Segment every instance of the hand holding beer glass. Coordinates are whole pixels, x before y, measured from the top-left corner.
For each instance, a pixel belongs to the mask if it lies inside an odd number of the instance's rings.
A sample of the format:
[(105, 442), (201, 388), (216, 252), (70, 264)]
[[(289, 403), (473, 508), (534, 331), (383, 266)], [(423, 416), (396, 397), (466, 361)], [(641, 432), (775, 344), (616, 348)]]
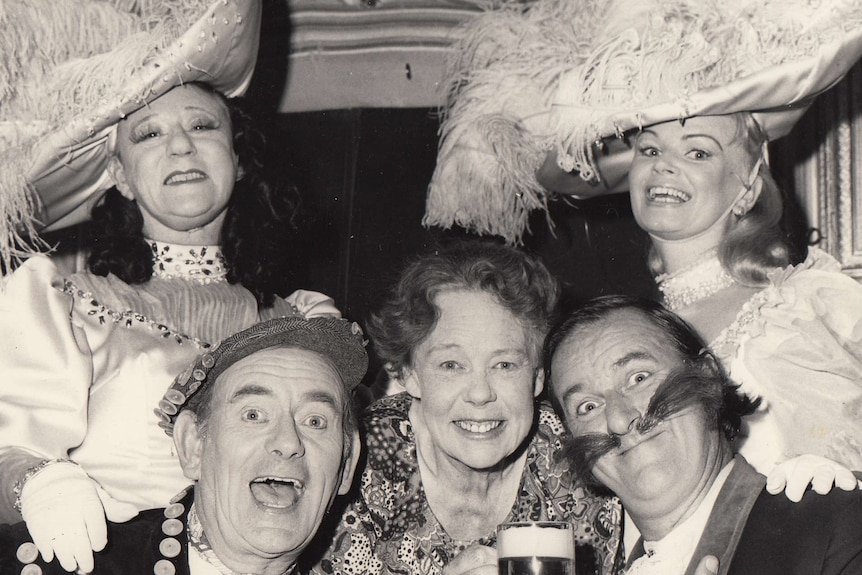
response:
[(500, 524), (497, 529), (498, 575), (575, 575), (575, 554), (574, 533), (572, 524), (564, 521), (538, 521), (536, 522), (517, 522)]

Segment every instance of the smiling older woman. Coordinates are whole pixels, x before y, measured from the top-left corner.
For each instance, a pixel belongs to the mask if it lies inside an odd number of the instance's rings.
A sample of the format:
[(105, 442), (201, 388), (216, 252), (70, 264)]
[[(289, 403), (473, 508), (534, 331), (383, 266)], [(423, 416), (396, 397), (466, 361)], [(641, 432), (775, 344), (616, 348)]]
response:
[[(542, 264), (518, 250), (488, 242), (466, 242), (420, 257), (407, 266), (385, 305), (368, 324), (373, 343), (390, 372), (407, 391), (372, 403), (364, 419), (369, 454), (358, 497), (346, 511), (326, 556), (315, 567), (316, 573), (392, 573), (439, 574), (462, 550), (475, 543), (494, 546), (496, 526), (505, 520), (567, 519), (575, 523), (579, 543), (597, 548), (600, 559), (612, 554), (615, 507), (572, 481), (567, 469), (554, 463), (564, 426), (547, 404), (535, 402), (544, 385), (539, 353), (557, 297), (557, 283)], [(583, 553), (585, 561), (596, 555)]]

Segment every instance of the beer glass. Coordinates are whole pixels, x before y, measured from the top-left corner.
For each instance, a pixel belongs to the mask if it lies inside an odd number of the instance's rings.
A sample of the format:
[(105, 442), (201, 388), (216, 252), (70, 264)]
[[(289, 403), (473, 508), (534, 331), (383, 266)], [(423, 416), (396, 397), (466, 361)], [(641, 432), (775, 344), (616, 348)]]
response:
[(497, 529), (498, 575), (574, 575), (575, 554), (574, 535), (572, 524), (564, 521), (538, 521), (536, 522), (513, 522), (500, 524)]

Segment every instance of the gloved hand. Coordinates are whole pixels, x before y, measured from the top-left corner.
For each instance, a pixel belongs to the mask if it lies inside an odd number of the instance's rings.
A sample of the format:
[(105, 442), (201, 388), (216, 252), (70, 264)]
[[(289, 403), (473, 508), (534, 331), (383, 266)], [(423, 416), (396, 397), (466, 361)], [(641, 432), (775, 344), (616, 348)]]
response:
[(94, 567), (93, 551), (101, 551), (107, 543), (107, 532), (105, 512), (102, 496), (110, 503), (112, 521), (126, 521), (137, 514), (137, 510), (131, 505), (119, 502), (110, 497), (84, 470), (74, 463), (64, 461), (50, 464), (27, 480), (21, 491), (21, 512), (34, 543), (47, 563), (52, 561), (55, 555), (63, 568), (70, 572), (80, 569), (88, 574)]
[(693, 575), (714, 575), (718, 573), (719, 561), (715, 556), (707, 555), (702, 558), (697, 567)]
[(776, 494), (783, 490), (788, 498), (794, 502), (799, 502), (810, 484), (818, 494), (826, 494), (832, 489), (833, 485), (845, 491), (851, 491), (862, 486), (851, 470), (840, 464), (824, 457), (807, 454), (792, 458), (776, 466), (768, 475), (766, 487), (769, 493)]

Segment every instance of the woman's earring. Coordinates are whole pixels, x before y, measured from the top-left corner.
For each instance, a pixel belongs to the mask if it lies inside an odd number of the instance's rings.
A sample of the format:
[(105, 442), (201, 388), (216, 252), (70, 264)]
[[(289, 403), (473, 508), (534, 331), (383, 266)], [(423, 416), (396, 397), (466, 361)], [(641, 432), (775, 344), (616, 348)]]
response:
[(733, 208), (733, 212), (737, 217), (741, 217), (744, 216), (747, 212), (745, 206), (738, 204)]

